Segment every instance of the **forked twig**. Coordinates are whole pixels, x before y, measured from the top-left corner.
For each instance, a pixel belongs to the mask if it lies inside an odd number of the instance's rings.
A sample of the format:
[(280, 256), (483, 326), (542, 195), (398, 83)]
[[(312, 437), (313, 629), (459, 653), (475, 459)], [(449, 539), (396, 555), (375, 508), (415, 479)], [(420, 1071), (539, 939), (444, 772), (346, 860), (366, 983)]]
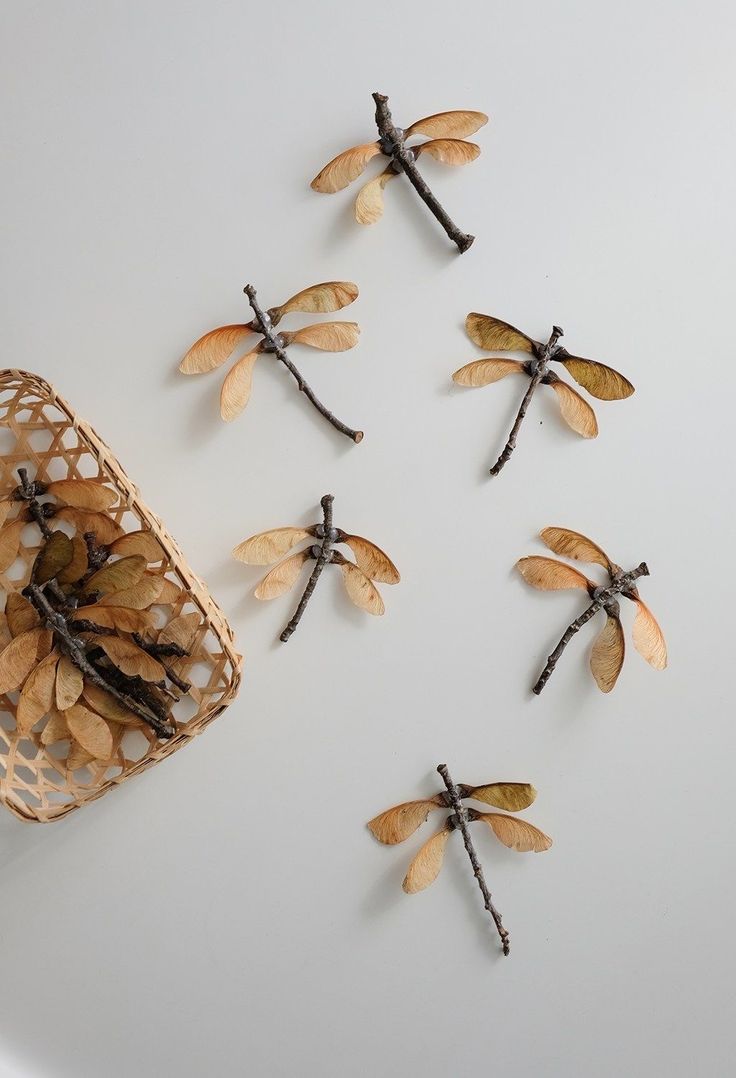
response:
[(333, 555), (332, 544), (337, 538), (333, 528), (333, 507), (334, 495), (328, 494), (323, 496), (320, 503), (323, 511), (322, 537), (315, 565), (293, 616), (279, 637), (282, 642), (287, 642), (297, 627), (315, 588), (318, 580), (325, 566)]

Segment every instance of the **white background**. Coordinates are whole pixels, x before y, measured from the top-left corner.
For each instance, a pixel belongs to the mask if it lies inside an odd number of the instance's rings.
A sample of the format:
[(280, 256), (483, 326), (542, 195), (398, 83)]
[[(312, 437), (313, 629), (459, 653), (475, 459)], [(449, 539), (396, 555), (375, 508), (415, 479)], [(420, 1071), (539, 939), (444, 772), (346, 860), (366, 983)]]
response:
[[(733, 1047), (733, 463), (736, 20), (731, 3), (372, 3), (6, 2), (2, 4), (2, 363), (42, 373), (101, 431), (229, 614), (248, 662), (241, 694), (230, 710), (187, 750), (64, 822), (42, 827), (0, 817), (0, 1049), (7, 1073), (31, 1077), (166, 1075), (336, 1078), (502, 1074), (506, 1076), (725, 1075)], [(175, 372), (181, 353), (208, 327), (249, 318), (241, 287), (251, 280), (267, 307), (314, 281), (356, 280), (362, 340), (353, 353), (293, 355), (326, 403), (367, 436), (354, 447), (314, 414), (281, 367), (261, 361), (248, 411), (230, 427), (218, 420), (219, 373), (187, 380)], [(646, 559), (652, 572), (641, 588), (669, 638), (670, 669), (657, 674), (631, 648), (615, 693), (601, 696), (586, 669), (595, 623), (574, 641), (540, 699), (528, 691), (549, 649), (581, 605), (577, 593), (535, 593), (513, 573), (515, 559), (544, 549), (534, 535), (548, 523), (586, 531), (627, 567)], [(364, 821), (391, 804), (438, 790), (437, 763), (448, 762), (457, 781), (532, 780), (540, 794), (527, 816), (556, 840), (549, 854), (520, 856), (479, 834), (481, 858), (512, 937), (511, 957), (501, 957), (459, 841), (453, 841), (440, 879), (422, 896), (403, 895), (405, 865), (432, 826), (394, 849), (373, 842)], [(313, 174), (340, 149), (374, 137), (372, 90), (388, 93), (398, 123), (451, 107), (487, 110), (480, 160), (458, 171), (422, 161), (428, 181), (476, 245), (460, 257), (405, 182), (389, 186), (383, 222), (363, 229), (352, 220), (354, 189), (327, 198), (308, 189)], [(497, 481), (486, 476), (513, 419), (522, 383), (512, 380), (474, 392), (451, 387), (450, 372), (480, 355), (462, 331), (469, 309), (495, 314), (544, 339), (556, 321), (570, 350), (620, 367), (638, 387), (630, 401), (596, 404), (601, 436), (587, 443), (563, 427), (551, 392), (537, 394), (511, 462)], [(263, 528), (314, 521), (322, 493), (334, 492), (336, 525), (371, 537), (393, 556), (404, 579), (384, 592), (387, 616), (373, 620), (348, 605), (338, 572), (326, 573), (300, 628), (288, 646), (275, 642), (297, 596), (259, 605), (251, 593), (261, 574), (229, 559), (237, 541)]]

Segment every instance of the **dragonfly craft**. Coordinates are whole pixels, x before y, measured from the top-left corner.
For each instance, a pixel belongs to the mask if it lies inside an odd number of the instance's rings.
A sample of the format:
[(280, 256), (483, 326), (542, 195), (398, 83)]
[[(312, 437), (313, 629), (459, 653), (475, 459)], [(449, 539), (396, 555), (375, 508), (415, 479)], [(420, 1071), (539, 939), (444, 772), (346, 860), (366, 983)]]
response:
[(209, 372), (220, 367), (249, 336), (259, 333), (262, 338), (253, 348), (234, 363), (223, 382), (220, 398), (220, 413), (225, 422), (232, 421), (243, 411), (250, 399), (254, 366), (260, 355), (269, 354), (279, 360), (293, 376), (300, 390), (318, 411), (333, 427), (356, 443), (362, 440), (364, 434), (345, 425), (319, 400), (285, 351), (292, 344), (301, 344), (324, 351), (338, 352), (353, 348), (358, 342), (360, 327), (354, 322), (324, 322), (306, 326), (294, 331), (277, 332), (276, 328), (285, 315), (292, 312), (325, 313), (338, 311), (353, 302), (358, 294), (358, 287), (350, 282), (330, 281), (307, 287), (283, 303), (264, 312), (258, 302), (256, 292), (252, 285), (247, 285), (244, 290), (254, 314), (250, 322), (219, 327), (205, 334), (187, 351), (178, 368), (181, 372), (189, 375)]
[[(480, 822), (486, 825), (506, 847), (522, 852), (543, 852), (550, 848), (552, 840), (540, 830), (523, 820), (504, 814), (524, 810), (535, 801), (537, 791), (528, 783), (498, 782), (477, 786), (454, 783), (445, 764), (437, 767), (447, 789), (433, 797), (400, 804), (376, 816), (368, 825), (374, 836), (384, 844), (396, 844), (410, 837), (435, 809), (451, 809), (440, 830), (423, 845), (410, 863), (402, 888), (409, 895), (423, 890), (437, 878), (442, 865), (449, 836), (456, 830), (460, 832), (487, 910), (495, 923), (505, 956), (509, 954), (509, 935), (493, 902), (469, 830), (469, 823)], [(501, 813), (482, 811), (463, 805), (463, 799), (472, 799), (505, 811)]]
[[(340, 567), (348, 596), (355, 605), (372, 615), (383, 615), (385, 608), (381, 596), (373, 582), (396, 584), (400, 579), (397, 569), (385, 553), (368, 540), (333, 527), (333, 495), (325, 495), (321, 500), (323, 523), (308, 527), (284, 527), (257, 534), (243, 541), (233, 552), (235, 558), (250, 565), (270, 565), (305, 540), (317, 540), (279, 563), (269, 572), (256, 589), (255, 596), (261, 600), (270, 600), (286, 593), (294, 586), (305, 564), (312, 559), (315, 563), (305, 589), (294, 614), (279, 638), (285, 643), (296, 629), (325, 566), (331, 563)], [(350, 548), (355, 558), (355, 562), (346, 557), (334, 545), (343, 543)]]
[(639, 577), (650, 575), (645, 562), (627, 572), (610, 559), (600, 546), (580, 533), (559, 527), (547, 527), (540, 534), (543, 541), (553, 552), (569, 558), (602, 566), (608, 574), (608, 583), (599, 585), (568, 564), (544, 556), (531, 556), (519, 559), (517, 567), (527, 583), (542, 590), (580, 589), (587, 592), (591, 602), (584, 612), (570, 624), (547, 660), (545, 667), (533, 688), (535, 695), (541, 693), (566, 647), (575, 634), (601, 609), (606, 615), (606, 621), (593, 646), (590, 661), (590, 669), (600, 690), (606, 694), (613, 689), (623, 664), (625, 653), (624, 633), (620, 617), (620, 605), (617, 597), (621, 595), (635, 603), (637, 611), (632, 630), (634, 646), (650, 665), (659, 670), (667, 666), (667, 648), (662, 632), (654, 616), (640, 597), (635, 582)]
[(489, 473), (494, 476), (498, 475), (514, 451), (518, 434), (534, 392), (540, 383), (550, 386), (557, 396), (563, 419), (573, 431), (585, 438), (595, 438), (599, 431), (594, 411), (581, 395), (549, 367), (550, 362), (560, 363), (578, 383), (593, 396), (602, 400), (615, 400), (627, 398), (634, 393), (634, 386), (622, 375), (610, 367), (595, 361), (571, 355), (558, 342), (564, 331), (555, 325), (546, 344), (534, 340), (506, 322), (484, 314), (470, 313), (466, 320), (466, 332), (474, 344), (489, 351), (527, 353), (530, 358), (524, 362), (509, 358), (487, 358), (468, 363), (453, 374), (453, 381), (459, 385), (475, 388), (488, 385), (512, 374), (523, 374), (529, 378), (529, 383), (504, 449)]
[[(461, 252), (467, 251), (475, 237), (462, 232), (454, 223), (431, 191), (415, 164), (423, 153), (444, 164), (456, 166), (467, 164), (478, 157), (480, 149), (476, 144), (464, 141), (466, 137), (474, 133), (488, 122), (488, 117), (480, 112), (457, 110), (432, 115), (419, 120), (404, 129), (394, 125), (386, 96), (373, 93), (376, 109), (375, 119), (380, 136), (378, 140), (350, 148), (337, 156), (324, 167), (311, 183), (312, 189), (324, 193), (334, 193), (343, 189), (360, 176), (373, 158), (380, 155), (390, 162), (386, 168), (360, 190), (355, 205), (355, 219), (362, 224), (373, 224), (383, 215), (383, 192), (390, 179), (404, 173), (423, 201)], [(408, 140), (419, 135), (427, 136), (428, 141), (408, 146)]]

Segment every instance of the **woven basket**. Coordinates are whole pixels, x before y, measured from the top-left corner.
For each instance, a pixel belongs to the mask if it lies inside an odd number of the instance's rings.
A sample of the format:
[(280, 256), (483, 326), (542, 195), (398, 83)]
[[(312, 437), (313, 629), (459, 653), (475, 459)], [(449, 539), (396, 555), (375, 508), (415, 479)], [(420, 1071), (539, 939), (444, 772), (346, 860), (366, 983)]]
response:
[[(238, 692), (242, 659), (235, 650), (232, 631), (202, 582), (195, 576), (160, 520), (144, 505), (138, 491), (103, 441), (41, 377), (20, 370), (0, 370), (0, 497), (18, 483), (17, 468), (27, 466), (31, 478), (46, 482), (68, 478), (99, 478), (119, 492), (120, 502), (109, 514), (127, 531), (149, 528), (164, 550), (165, 560), (158, 569), (182, 589), (175, 605), (158, 609), (161, 624), (182, 613), (198, 612), (202, 619), (189, 658), (178, 660), (180, 673), (193, 687), (172, 709), (177, 731), (170, 740), (160, 742), (148, 727), (120, 727), (114, 737), (114, 753), (109, 762), (94, 762), (72, 772), (66, 770), (64, 746), (42, 746), (39, 729), (20, 737), (15, 728), (16, 692), (0, 698), (0, 800), (21, 820), (51, 822), (97, 798), (181, 748), (220, 714)], [(17, 561), (0, 578), (0, 586), (7, 593), (22, 588), (39, 547), (37, 530), (29, 526), (29, 546), (22, 543)]]

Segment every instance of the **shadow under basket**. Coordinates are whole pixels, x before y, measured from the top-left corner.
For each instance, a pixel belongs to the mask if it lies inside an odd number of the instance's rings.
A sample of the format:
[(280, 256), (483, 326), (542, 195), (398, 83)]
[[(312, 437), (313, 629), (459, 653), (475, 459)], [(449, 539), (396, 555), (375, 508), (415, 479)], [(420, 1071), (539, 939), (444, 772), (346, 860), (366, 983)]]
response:
[[(235, 696), (240, 683), (242, 659), (235, 649), (231, 627), (203, 584), (192, 571), (161, 521), (143, 504), (138, 491), (103, 441), (40, 376), (18, 370), (0, 370), (0, 498), (5, 498), (18, 483), (18, 468), (26, 468), (31, 479), (46, 483), (67, 479), (95, 479), (115, 491), (119, 498), (107, 514), (126, 532), (143, 530), (151, 533), (163, 551), (161, 561), (148, 569), (164, 576), (172, 602), (150, 609), (159, 629), (181, 614), (198, 614), (200, 621), (188, 619), (196, 629), (186, 657), (176, 658), (177, 672), (191, 687), (170, 709), (175, 728), (174, 736), (162, 742), (146, 724), (131, 725), (109, 724), (113, 732), (113, 752), (107, 760), (93, 760), (71, 771), (66, 764), (70, 741), (44, 745), (42, 736), (48, 718), (38, 721), (28, 734), (19, 734), (15, 725), (18, 691), (0, 697), (0, 799), (14, 815), (26, 821), (45, 822), (56, 820), (102, 795), (183, 747), (225, 709)], [(24, 588), (40, 546), (40, 531), (30, 522), (22, 533), (17, 559), (0, 576), (0, 586), (6, 595)]]

